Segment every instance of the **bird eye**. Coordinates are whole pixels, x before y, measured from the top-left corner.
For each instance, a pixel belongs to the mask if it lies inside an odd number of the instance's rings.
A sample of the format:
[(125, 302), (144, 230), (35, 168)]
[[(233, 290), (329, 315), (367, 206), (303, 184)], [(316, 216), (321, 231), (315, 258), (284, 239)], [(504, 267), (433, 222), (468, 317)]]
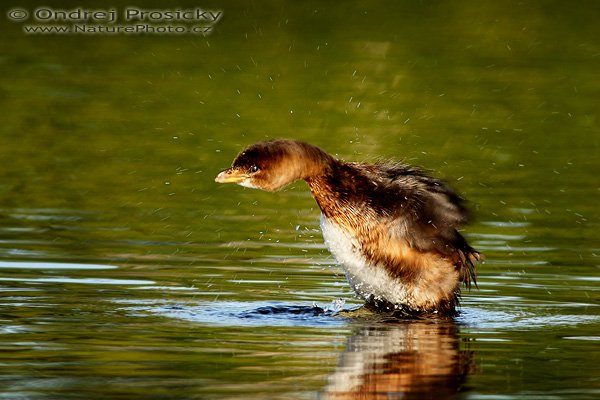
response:
[(255, 173), (259, 171), (260, 169), (257, 165), (253, 165), (248, 168), (247, 173)]

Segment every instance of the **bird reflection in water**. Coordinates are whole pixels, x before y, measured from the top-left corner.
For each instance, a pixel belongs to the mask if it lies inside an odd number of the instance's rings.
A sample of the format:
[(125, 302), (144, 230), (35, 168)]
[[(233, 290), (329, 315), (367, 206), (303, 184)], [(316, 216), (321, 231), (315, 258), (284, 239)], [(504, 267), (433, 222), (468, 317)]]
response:
[(320, 397), (327, 399), (375, 399), (392, 398), (415, 399), (452, 399), (468, 389), (464, 386), (468, 375), (474, 369), (472, 351), (468, 350), (468, 342), (458, 337), (458, 330), (453, 320), (411, 320), (360, 327), (355, 335), (350, 338), (336, 370), (328, 379), (328, 383)]

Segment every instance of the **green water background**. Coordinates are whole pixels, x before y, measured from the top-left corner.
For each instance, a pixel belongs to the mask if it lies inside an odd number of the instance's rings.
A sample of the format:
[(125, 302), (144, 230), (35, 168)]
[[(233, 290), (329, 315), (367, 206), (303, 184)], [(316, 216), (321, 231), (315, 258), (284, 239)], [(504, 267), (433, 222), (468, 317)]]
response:
[[(266, 304), (327, 304), (339, 297), (359, 305), (323, 244), (318, 227), (319, 212), (303, 182), (275, 194), (213, 184), (216, 173), (227, 166), (243, 146), (265, 138), (287, 137), (309, 141), (344, 159), (356, 161), (401, 160), (423, 166), (448, 181), (469, 199), (477, 220), (464, 233), (488, 258), (480, 270), (480, 289), (465, 293), (459, 338), (469, 341), (475, 363), (462, 397), (479, 398), (593, 398), (599, 394), (599, 194), (600, 3), (595, 1), (371, 2), (179, 2), (177, 6), (223, 10), (223, 16), (210, 35), (33, 35), (21, 31), (26, 22), (9, 21), (5, 11), (18, 6), (30, 11), (41, 6), (70, 9), (61, 2), (4, 2), (0, 51), (0, 160), (0, 278), (3, 328), (0, 384), (6, 398), (145, 396), (180, 398), (314, 398), (324, 389), (357, 327), (352, 321), (260, 320), (249, 325), (231, 315)], [(170, 8), (149, 1), (137, 7)], [(77, 7), (98, 8), (93, 2), (80, 1)], [(117, 11), (132, 5), (114, 2)]]

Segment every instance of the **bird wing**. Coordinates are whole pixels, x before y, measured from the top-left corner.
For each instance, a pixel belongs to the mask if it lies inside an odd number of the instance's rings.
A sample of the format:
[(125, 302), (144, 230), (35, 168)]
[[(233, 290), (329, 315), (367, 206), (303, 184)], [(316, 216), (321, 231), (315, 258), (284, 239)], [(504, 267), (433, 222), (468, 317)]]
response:
[(469, 213), (465, 205), (465, 201), (446, 183), (430, 176), (420, 169), (402, 164), (379, 165), (379, 176), (377, 181), (382, 182), (379, 186), (383, 192), (382, 197), (386, 199), (384, 208), (388, 211), (389, 231), (392, 239), (407, 242), (411, 247), (423, 252), (434, 252), (451, 259), (461, 274), (461, 279), (468, 287), (471, 282), (477, 283), (474, 262), (480, 259), (479, 253), (470, 246), (462, 235), (458, 232), (458, 228), (469, 221)]

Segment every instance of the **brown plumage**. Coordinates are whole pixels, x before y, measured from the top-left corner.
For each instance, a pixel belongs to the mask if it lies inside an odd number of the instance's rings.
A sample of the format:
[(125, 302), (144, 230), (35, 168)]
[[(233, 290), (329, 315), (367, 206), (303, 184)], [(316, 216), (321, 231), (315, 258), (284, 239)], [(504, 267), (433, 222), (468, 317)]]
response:
[(371, 307), (389, 310), (400, 310), (409, 314), (435, 312), (452, 314), (458, 302), (461, 282), (468, 287), (476, 281), (475, 263), (481, 255), (469, 245), (457, 229), (468, 221), (468, 213), (463, 200), (444, 182), (428, 175), (416, 167), (398, 163), (365, 164), (346, 162), (336, 159), (318, 147), (294, 140), (275, 140), (257, 143), (248, 147), (237, 156), (231, 167), (218, 175), (215, 181), (223, 183), (231, 182), (272, 192), (296, 180), (305, 179), (322, 212), (321, 226), (324, 238), (330, 250), (345, 270), (351, 286)]

